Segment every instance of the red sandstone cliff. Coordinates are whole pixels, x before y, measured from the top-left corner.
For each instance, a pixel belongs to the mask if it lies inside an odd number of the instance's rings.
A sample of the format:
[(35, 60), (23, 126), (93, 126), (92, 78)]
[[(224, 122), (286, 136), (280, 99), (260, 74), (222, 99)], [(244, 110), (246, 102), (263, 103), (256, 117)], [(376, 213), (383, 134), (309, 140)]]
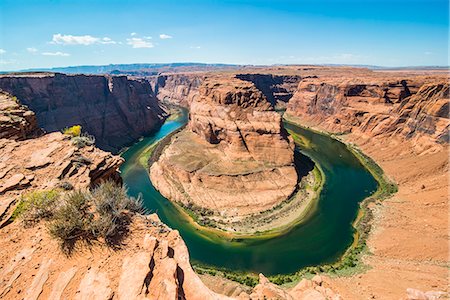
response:
[(206, 79), (206, 75), (202, 73), (185, 73), (181, 74), (168, 74), (150, 77), (150, 81), (154, 87), (155, 93), (159, 100), (182, 106), (188, 107), (193, 100), (198, 94), (198, 89), (202, 83)]
[(328, 131), (339, 133), (357, 132), (367, 137), (382, 135), (386, 137), (393, 136), (409, 139), (416, 139), (421, 151), (434, 147), (436, 143), (443, 143), (448, 142), (450, 123), (448, 112), (449, 85), (444, 81), (437, 81), (431, 83), (424, 79), (412, 79), (404, 80), (393, 78), (384, 79), (367, 77), (345, 80), (313, 78), (305, 79), (300, 83), (297, 91), (289, 103), (286, 113), (287, 117), (296, 117), (301, 124), (317, 126)]
[(148, 81), (144, 80), (131, 80), (124, 76), (117, 77), (112, 76), (76, 75), (52, 74), (36, 74), (34, 75), (6, 75), (0, 76), (0, 88), (17, 97), (21, 103), (27, 105), (36, 115), (39, 126), (48, 132), (59, 131), (66, 127), (79, 124), (90, 134), (95, 136), (97, 146), (105, 150), (117, 151), (122, 147), (135, 141), (142, 136), (150, 133), (158, 128), (162, 123), (165, 117), (165, 113), (155, 97)]

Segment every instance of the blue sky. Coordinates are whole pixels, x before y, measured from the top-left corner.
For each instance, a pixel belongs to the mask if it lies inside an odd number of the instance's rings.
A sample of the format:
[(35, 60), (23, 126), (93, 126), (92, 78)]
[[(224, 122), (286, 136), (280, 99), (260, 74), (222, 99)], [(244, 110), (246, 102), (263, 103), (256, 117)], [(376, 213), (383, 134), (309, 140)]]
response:
[(136, 0), (130, 1), (70, 0), (0, 0), (0, 70), (17, 70), (26, 68), (115, 63), (192, 62), (249, 64), (318, 64), (325, 63), (348, 64), (365, 64), (391, 66), (448, 65), (448, 37), (449, 13), (448, 0), (320, 0), (240, 1)]

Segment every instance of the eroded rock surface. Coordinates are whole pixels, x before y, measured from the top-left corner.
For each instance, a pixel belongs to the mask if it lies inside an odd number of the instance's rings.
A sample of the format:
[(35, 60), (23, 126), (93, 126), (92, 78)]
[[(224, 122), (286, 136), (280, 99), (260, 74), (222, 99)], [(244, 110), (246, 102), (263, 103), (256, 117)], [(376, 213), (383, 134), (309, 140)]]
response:
[(0, 88), (18, 98), (22, 104), (27, 105), (36, 115), (40, 127), (48, 132), (59, 131), (66, 127), (80, 125), (90, 134), (95, 136), (97, 146), (107, 151), (117, 151), (122, 147), (134, 142), (142, 136), (150, 133), (158, 128), (162, 123), (165, 117), (165, 112), (158, 102), (148, 81), (129, 79), (125, 76), (73, 75), (57, 74), (4, 75), (0, 76)]
[(5, 92), (0, 90), (0, 138), (6, 138), (18, 140), (22, 140), (28, 137), (35, 136), (39, 134), (41, 130), (37, 125), (37, 120), (35, 114), (26, 107), (20, 104), (18, 99)]
[(288, 139), (281, 122), (281, 116), (273, 108), (262, 93), (251, 83), (232, 78), (219, 79), (213, 78), (204, 82), (199, 91), (200, 95), (191, 103), (190, 118), (187, 129), (173, 137), (171, 144), (165, 149), (158, 162), (152, 165), (150, 172), (153, 183), (167, 198), (187, 206), (192, 205), (202, 207), (227, 217), (248, 215), (269, 209), (287, 198), (294, 192), (297, 182), (297, 175), (293, 162), (293, 142)]
[(160, 101), (169, 102), (178, 105), (188, 107), (194, 98), (198, 96), (198, 89), (206, 78), (206, 75), (202, 73), (185, 73), (181, 74), (168, 74), (151, 77), (150, 80), (153, 84), (155, 93)]
[(85, 188), (96, 184), (103, 180), (110, 179), (116, 181), (121, 181), (118, 169), (124, 159), (91, 146), (79, 149), (73, 145), (69, 137), (58, 132), (54, 132), (37, 138), (20, 141), (15, 141), (11, 139), (0, 139), (0, 181), (0, 221), (11, 212), (12, 207), (21, 193), (31, 190), (41, 190), (59, 187), (66, 188)]
[(287, 115), (297, 117), (297, 121), (322, 128), (328, 131), (339, 133), (346, 133), (353, 132), (367, 137), (382, 136), (386, 138), (397, 136), (407, 139), (414, 139), (417, 143), (417, 151), (422, 152), (432, 148), (436, 149), (436, 143), (448, 143), (450, 125), (448, 100), (449, 96), (449, 83), (443, 80), (435, 79), (431, 83), (429, 78), (412, 78), (405, 80), (395, 77), (383, 79), (368, 76), (343, 80), (315, 78), (309, 78), (302, 81), (297, 91), (288, 104)]

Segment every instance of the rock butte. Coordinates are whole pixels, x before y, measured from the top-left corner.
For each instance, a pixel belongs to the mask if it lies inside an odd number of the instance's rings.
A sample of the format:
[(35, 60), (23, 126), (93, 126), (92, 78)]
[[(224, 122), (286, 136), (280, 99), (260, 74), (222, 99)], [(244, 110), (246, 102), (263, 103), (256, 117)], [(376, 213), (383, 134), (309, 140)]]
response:
[(254, 214), (270, 209), (291, 196), (297, 185), (297, 175), (293, 161), (293, 141), (288, 139), (287, 134), (282, 126), (281, 115), (275, 111), (262, 93), (251, 83), (232, 78), (226, 79), (211, 78), (205, 81), (199, 89), (199, 95), (191, 102), (189, 121), (186, 129), (173, 137), (171, 143), (163, 152), (159, 160), (151, 166), (150, 173), (153, 185), (167, 198), (185, 206), (195, 206), (205, 208), (223, 217), (242, 216)]
[[(61, 133), (43, 134), (37, 124), (48, 131), (57, 131), (72, 124), (63, 120), (77, 122), (81, 120), (70, 103), (52, 98), (57, 95), (79, 101), (89, 108), (110, 107), (100, 120), (93, 117), (103, 110), (98, 110), (88, 118), (89, 131), (100, 139), (102, 126), (112, 121), (126, 133), (133, 132), (127, 143), (135, 141), (138, 136), (154, 129), (164, 119), (163, 106), (155, 100), (152, 121), (145, 126), (137, 127), (138, 118), (127, 118), (131, 113), (129, 105), (119, 105), (112, 97), (102, 98), (108, 105), (92, 104), (76, 86), (85, 81), (84, 88), (99, 95), (108, 90), (108, 78), (103, 76), (62, 76), (56, 81), (53, 74), (0, 76), (0, 88), (18, 97), (19, 103), (3, 92), (0, 97), (0, 190), (0, 299), (65, 299), (94, 297), (101, 299), (119, 298), (182, 299), (371, 299), (434, 299), (448, 296), (448, 131), (450, 124), (448, 113), (448, 73), (431, 70), (375, 72), (360, 68), (300, 66), (248, 68), (233, 71), (168, 73), (145, 78), (150, 84), (134, 108), (134, 116), (150, 116), (138, 111), (145, 108), (139, 102), (157, 98), (189, 106), (198, 98), (200, 85), (211, 77), (229, 78), (244, 73), (247, 80), (255, 84), (269, 100), (277, 98), (277, 89), (282, 88), (287, 96), (287, 117), (314, 128), (337, 133), (347, 132), (342, 138), (361, 147), (363, 151), (375, 159), (399, 185), (399, 194), (370, 208), (374, 216), (373, 229), (367, 243), (371, 254), (363, 258), (371, 268), (363, 273), (341, 278), (323, 276), (301, 281), (292, 288), (276, 286), (260, 275), (260, 282), (253, 290), (215, 276), (195, 275), (189, 263), (187, 248), (177, 233), (160, 222), (155, 214), (133, 219), (131, 232), (121, 250), (111, 251), (96, 245), (92, 250), (82, 249), (72, 257), (61, 255), (56, 242), (49, 237), (42, 225), (25, 229), (20, 222), (5, 223), (21, 194), (34, 190), (49, 188), (64, 180), (79, 188), (86, 188), (95, 181), (110, 177), (116, 178), (121, 159), (94, 147), (75, 149)], [(298, 86), (292, 89), (293, 82), (274, 83), (270, 80), (256, 80), (269, 74), (286, 78), (299, 77)], [(93, 162), (80, 168), (73, 168), (80, 154)], [(78, 97), (71, 95), (66, 81), (71, 81)], [(55, 127), (44, 127), (52, 125), (58, 113), (62, 116)], [(128, 101), (128, 93), (131, 89), (120, 97), (121, 101)], [(110, 132), (114, 136), (122, 136), (123, 132)], [(22, 103), (28, 104), (32, 111), (28, 110)]]

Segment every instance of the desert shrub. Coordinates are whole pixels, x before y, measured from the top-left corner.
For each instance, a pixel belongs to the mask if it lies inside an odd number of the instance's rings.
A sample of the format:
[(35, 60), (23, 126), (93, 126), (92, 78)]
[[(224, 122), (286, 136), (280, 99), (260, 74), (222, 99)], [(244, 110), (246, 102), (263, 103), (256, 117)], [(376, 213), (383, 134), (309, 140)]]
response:
[(110, 246), (114, 245), (122, 237), (126, 234), (133, 213), (142, 213), (143, 211), (142, 201), (140, 197), (137, 199), (130, 197), (128, 197), (126, 189), (110, 181), (101, 184), (92, 191), (92, 199), (95, 210), (96, 219), (94, 221), (93, 226), (97, 235), (103, 237)]
[(51, 236), (59, 240), (63, 252), (67, 253), (71, 252), (77, 240), (82, 239), (88, 241), (96, 236), (92, 230), (92, 222), (94, 218), (94, 214), (90, 210), (90, 196), (89, 192), (83, 191), (75, 191), (66, 195), (61, 205), (54, 214), (53, 219), (48, 225), (48, 229)]
[(82, 129), (81, 125), (73, 125), (75, 126), (68, 127), (62, 130), (65, 135), (68, 135), (74, 137), (79, 137), (81, 134), (81, 129)]
[(131, 221), (131, 216), (135, 213), (143, 213), (142, 202), (140, 198), (136, 199), (127, 196), (126, 189), (112, 182), (104, 182), (91, 191), (74, 191), (66, 195), (53, 216), (52, 220), (48, 224), (48, 228), (50, 235), (58, 240), (64, 253), (71, 254), (77, 241), (83, 241), (90, 245), (92, 241), (102, 238), (109, 247), (116, 247), (120, 245), (122, 240), (128, 232), (128, 226)]
[(69, 191), (74, 189), (74, 188), (72, 184), (66, 181), (62, 181), (57, 184), (57, 188), (64, 189), (62, 190)]
[(95, 137), (86, 133), (80, 133), (82, 134), (78, 136), (74, 136), (71, 141), (73, 145), (80, 149), (81, 148), (88, 146), (94, 145), (95, 141)]
[(52, 217), (56, 207), (58, 204), (58, 200), (61, 196), (57, 190), (48, 190), (46, 191), (34, 191), (24, 195), (20, 198), (19, 203), (12, 216), (14, 219), (18, 217), (25, 223), (28, 225), (39, 222), (42, 219), (49, 219)]

